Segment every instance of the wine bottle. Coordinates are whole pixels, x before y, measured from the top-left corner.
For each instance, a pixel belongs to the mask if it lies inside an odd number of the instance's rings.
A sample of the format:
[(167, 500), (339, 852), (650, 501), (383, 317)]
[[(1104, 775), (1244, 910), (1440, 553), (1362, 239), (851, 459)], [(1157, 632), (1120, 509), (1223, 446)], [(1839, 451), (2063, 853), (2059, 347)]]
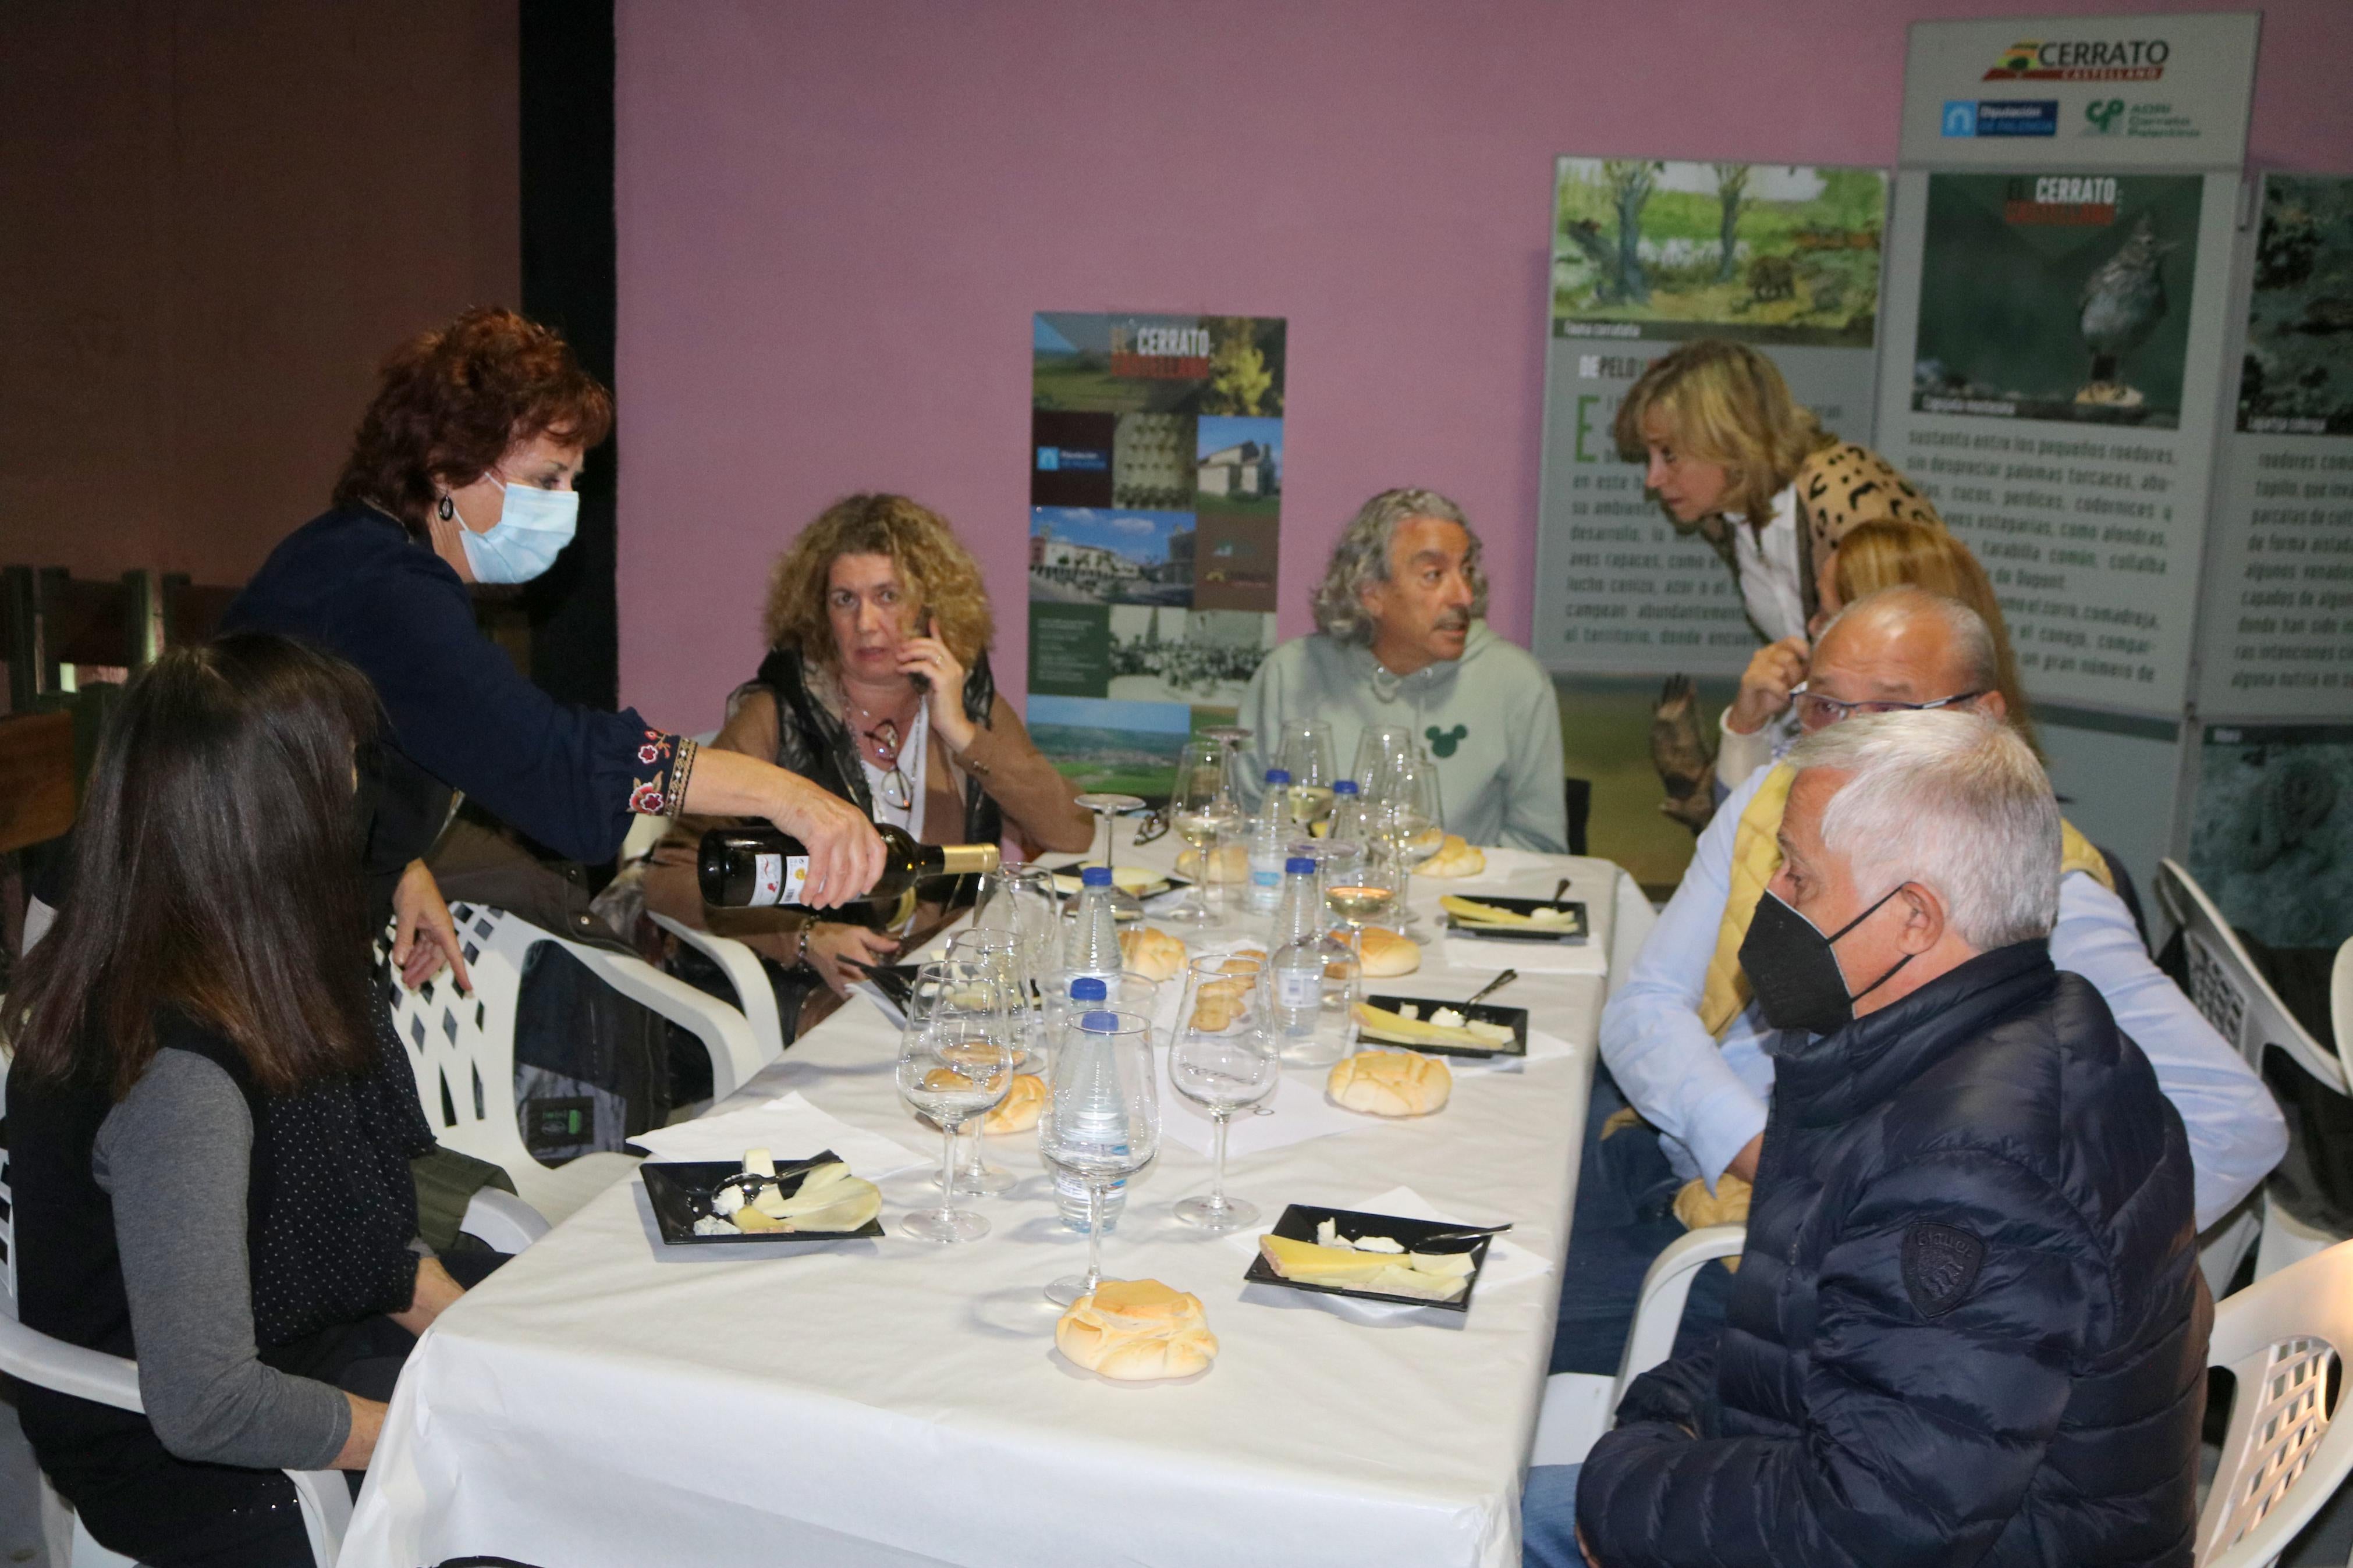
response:
[[(802, 842), (771, 826), (711, 828), (702, 837), (699, 855), (699, 884), (705, 902), (712, 906), (749, 908), (799, 905), (808, 864), (808, 853)], [(995, 845), (935, 846), (919, 843), (894, 824), (876, 823), (874, 827), (884, 842), (884, 863), (880, 878), (863, 896), (873, 900), (894, 899), (925, 877), (985, 874), (997, 868), (1000, 853)]]

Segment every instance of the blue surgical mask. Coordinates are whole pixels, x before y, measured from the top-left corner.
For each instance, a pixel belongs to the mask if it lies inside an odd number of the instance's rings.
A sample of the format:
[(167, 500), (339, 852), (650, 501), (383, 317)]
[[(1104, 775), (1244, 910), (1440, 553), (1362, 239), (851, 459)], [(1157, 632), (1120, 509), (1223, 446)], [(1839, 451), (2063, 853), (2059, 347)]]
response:
[(579, 499), (578, 492), (509, 485), (499, 481), (504, 496), (501, 520), (483, 533), (461, 528), (461, 544), (475, 579), (483, 584), (514, 584), (528, 582), (544, 574), (575, 534)]

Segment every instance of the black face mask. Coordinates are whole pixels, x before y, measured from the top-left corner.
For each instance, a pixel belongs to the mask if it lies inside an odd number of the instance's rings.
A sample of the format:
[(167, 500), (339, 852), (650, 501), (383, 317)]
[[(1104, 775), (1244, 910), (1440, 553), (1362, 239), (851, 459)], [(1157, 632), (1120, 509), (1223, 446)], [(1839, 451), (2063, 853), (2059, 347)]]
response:
[(1803, 1030), (1815, 1035), (1831, 1035), (1853, 1021), (1852, 1002), (1883, 985), (1913, 955), (1907, 954), (1860, 993), (1850, 994), (1832, 947), (1902, 889), (1900, 883), (1835, 933), (1825, 937), (1810, 921), (1768, 890), (1760, 900), (1740, 949), (1740, 959), (1767, 1024), (1777, 1030)]

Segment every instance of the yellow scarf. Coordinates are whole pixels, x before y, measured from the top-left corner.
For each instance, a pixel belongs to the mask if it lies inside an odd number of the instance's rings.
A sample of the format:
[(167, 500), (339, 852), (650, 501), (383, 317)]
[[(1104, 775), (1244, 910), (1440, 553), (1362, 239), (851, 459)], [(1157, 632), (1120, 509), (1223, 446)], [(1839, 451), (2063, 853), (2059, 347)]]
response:
[[(1741, 816), (1737, 825), (1730, 868), (1729, 891), (1717, 942), (1706, 974), (1699, 1015), (1711, 1035), (1720, 1039), (1728, 1026), (1747, 1005), (1753, 994), (1738, 955), (1757, 905), (1780, 863), (1777, 835), (1796, 772), (1785, 763), (1775, 766)], [(2114, 881), (2102, 854), (2078, 830), (2062, 819), (2062, 871), (2084, 871), (2113, 892)]]

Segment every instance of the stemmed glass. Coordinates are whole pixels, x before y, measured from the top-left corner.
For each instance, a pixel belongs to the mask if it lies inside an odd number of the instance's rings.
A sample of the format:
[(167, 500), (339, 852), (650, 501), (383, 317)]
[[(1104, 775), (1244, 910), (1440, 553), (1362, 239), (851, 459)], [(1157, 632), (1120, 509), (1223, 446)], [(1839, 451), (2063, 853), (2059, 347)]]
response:
[(1348, 1016), (1353, 1022), (1355, 1007), (1363, 998), (1363, 931), (1366, 926), (1376, 922), (1396, 904), (1400, 876), (1393, 866), (1384, 863), (1382, 858), (1367, 854), (1350, 868), (1350, 880), (1335, 882), (1324, 889), (1327, 907), (1348, 927), (1353, 968), (1348, 996)]
[(970, 929), (1010, 931), (1019, 937), (1023, 946), (1023, 959), (1033, 980), (1053, 965), (1060, 913), (1050, 871), (1036, 864), (1007, 863), (986, 874)]
[(1046, 1286), (1047, 1298), (1064, 1307), (1094, 1291), (1102, 1278), (1103, 1206), (1111, 1185), (1143, 1171), (1155, 1156), (1161, 1131), (1150, 1019), (1143, 1015), (1096, 1008), (1074, 1016), (1053, 1051), (1047, 1103), (1039, 1123), (1039, 1152), (1053, 1169), (1071, 1173), (1085, 1184), (1088, 1202), (1089, 1259), (1085, 1274), (1060, 1277)]
[[(1075, 804), (1096, 814), (1101, 821), (1103, 850), (1102, 863), (1107, 870), (1113, 868), (1113, 818), (1145, 809), (1147, 802), (1132, 795), (1106, 793), (1089, 793), (1075, 796)], [(1142, 901), (1134, 895), (1118, 889), (1115, 879), (1111, 896), (1116, 918), (1124, 920), (1139, 919), (1142, 914)]]
[(1292, 774), (1291, 805), (1293, 820), (1303, 833), (1330, 815), (1336, 774), (1329, 724), (1323, 720), (1293, 720), (1283, 724), (1274, 765)]
[(1218, 884), (1217, 862), (1221, 840), (1240, 826), (1243, 816), (1229, 769), (1228, 748), (1222, 741), (1204, 733), (1188, 738), (1179, 756), (1169, 805), (1173, 825), (1199, 858), (1200, 884), (1159, 917), (1166, 921), (1206, 925), (1217, 921), (1219, 912), (1208, 904), (1209, 889)]
[(1376, 798), (1384, 784), (1388, 765), (1416, 743), (1409, 729), (1400, 725), (1368, 726), (1361, 732), (1351, 775), (1367, 798)]
[[(970, 965), (994, 986), (1009, 1066), (1017, 1074), (1029, 1064), (1036, 1023), (1029, 1003), (1029, 973), (1023, 954), (1020, 936), (1010, 931), (967, 930), (954, 937), (946, 952), (949, 961)], [(975, 1121), (969, 1140), (969, 1152), (956, 1177), (956, 1192), (968, 1195), (999, 1196), (1013, 1189), (1018, 1180), (1011, 1172), (986, 1162), (981, 1124)]]
[(1264, 1100), (1276, 1085), (1279, 1070), (1278, 1047), (1270, 1014), (1268, 980), (1259, 964), (1208, 957), (1191, 962), (1177, 1019), (1171, 1032), (1168, 1063), (1170, 1082), (1180, 1094), (1208, 1110), (1213, 1122), (1213, 1180), (1209, 1195), (1182, 1198), (1172, 1206), (1176, 1219), (1210, 1232), (1224, 1232), (1255, 1222), (1260, 1213), (1254, 1205), (1225, 1195), (1224, 1179), (1229, 1124), (1236, 1110)]
[(964, 963), (942, 962), (924, 965), (919, 973), (895, 1070), (900, 1094), (912, 1108), (937, 1122), (944, 1131), (940, 1207), (909, 1215), (901, 1224), (902, 1233), (924, 1240), (953, 1244), (978, 1239), (992, 1228), (986, 1216), (956, 1207), (955, 1164), (956, 1133), (965, 1121), (987, 1113), (1004, 1100), (1013, 1079), (1011, 1057), (1005, 1044), (1001, 999), (987, 973)]
[(1408, 899), (1410, 871), (1438, 854), (1444, 845), (1443, 812), (1437, 768), (1418, 745), (1391, 761), (1377, 805), (1380, 838), (1398, 869), (1395, 911), (1398, 931), (1418, 942), (1424, 941), (1419, 920), (1411, 910)]

